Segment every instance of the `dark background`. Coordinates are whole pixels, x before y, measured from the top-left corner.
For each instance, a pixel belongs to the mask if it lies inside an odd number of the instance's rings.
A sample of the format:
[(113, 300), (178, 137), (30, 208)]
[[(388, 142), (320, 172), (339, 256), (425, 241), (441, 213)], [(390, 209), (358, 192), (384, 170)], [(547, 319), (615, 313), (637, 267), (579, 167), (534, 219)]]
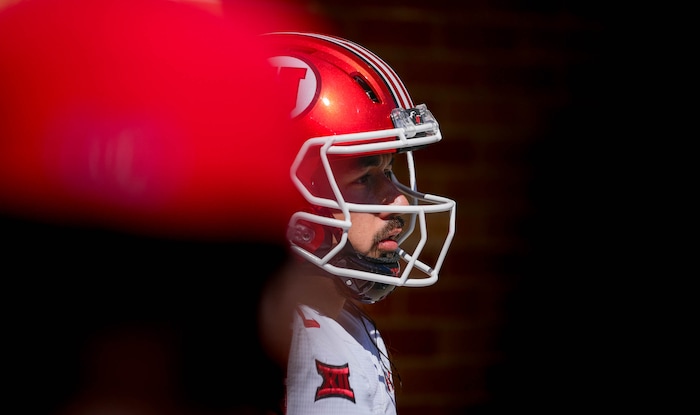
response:
[[(629, 270), (621, 236), (631, 227), (626, 204), (620, 202), (630, 191), (629, 174), (620, 163), (621, 150), (632, 132), (619, 124), (630, 105), (623, 44), (615, 32), (621, 14), (597, 2), (529, 1), (393, 1), (269, 0), (250, 6), (269, 13), (269, 30), (315, 29), (355, 40), (384, 58), (401, 76), (416, 103), (426, 103), (440, 123), (444, 141), (416, 154), (419, 189), (457, 199), (457, 233), (437, 284), (428, 288), (396, 290), (389, 298), (368, 308), (385, 336), (403, 382), (397, 394), (400, 415), (479, 415), (528, 411), (538, 413), (579, 413), (630, 406), (622, 375), (632, 360), (621, 337), (630, 326), (611, 310)], [(18, 245), (4, 254), (13, 258), (31, 278), (5, 284), (9, 362), (21, 374), (14, 383), (42, 413), (72, 398), (79, 388), (85, 335), (124, 324), (139, 340), (138, 327), (166, 329), (156, 342), (176, 336), (185, 364), (184, 398), (214, 412), (277, 396), (277, 379), (254, 341), (240, 341), (254, 331), (253, 312), (261, 286), (245, 278), (252, 264), (227, 261), (226, 252), (237, 251), (246, 259), (258, 255), (242, 246), (155, 242), (163, 249), (150, 256), (143, 251), (155, 241), (87, 230), (73, 230), (74, 245), (66, 245), (61, 229), (41, 229), (44, 247), (62, 246), (56, 257), (35, 257), (41, 246)], [(4, 235), (10, 240), (32, 244), (31, 224), (3, 221)], [(74, 261), (79, 267), (62, 275), (51, 275), (51, 261)], [(224, 0), (224, 10), (233, 16), (242, 2)], [(130, 262), (118, 263), (109, 252), (119, 248)], [(242, 325), (230, 329), (231, 314), (241, 316)], [(133, 268), (139, 258), (148, 258), (148, 268)], [(82, 294), (91, 287), (96, 295), (87, 299)], [(261, 274), (260, 263), (255, 261), (251, 272)], [(42, 400), (31, 393), (46, 391)], [(139, 286), (139, 295), (125, 287)]]

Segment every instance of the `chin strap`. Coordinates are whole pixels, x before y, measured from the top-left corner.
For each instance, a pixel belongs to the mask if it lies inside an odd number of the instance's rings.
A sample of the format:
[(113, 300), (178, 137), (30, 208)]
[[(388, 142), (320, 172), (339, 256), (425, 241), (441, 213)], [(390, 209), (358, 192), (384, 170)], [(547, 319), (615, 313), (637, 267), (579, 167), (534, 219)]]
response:
[(374, 258), (365, 256), (358, 253), (352, 248), (349, 242), (346, 246), (331, 262), (334, 265), (346, 268), (360, 270), (382, 275), (398, 277), (400, 270), (400, 265), (398, 261), (398, 255), (394, 254), (389, 257)]
[[(398, 277), (400, 270), (400, 265), (398, 261), (398, 255), (393, 255), (389, 257), (374, 258), (365, 256), (358, 253), (348, 244), (344, 249), (330, 261), (332, 264), (339, 267), (369, 272), (376, 274)], [(371, 304), (383, 299), (391, 293), (397, 286), (388, 284), (341, 276), (334, 276), (342, 291), (351, 297), (363, 303)]]

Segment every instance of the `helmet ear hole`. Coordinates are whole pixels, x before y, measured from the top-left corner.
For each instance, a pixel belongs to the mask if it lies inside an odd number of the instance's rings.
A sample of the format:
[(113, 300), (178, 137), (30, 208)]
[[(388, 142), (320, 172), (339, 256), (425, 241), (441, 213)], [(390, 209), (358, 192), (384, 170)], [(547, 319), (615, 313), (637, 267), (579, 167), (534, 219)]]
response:
[(371, 101), (375, 103), (379, 103), (380, 101), (377, 94), (375, 92), (370, 86), (367, 82), (359, 73), (352, 74), (352, 79), (363, 89), (365, 93)]

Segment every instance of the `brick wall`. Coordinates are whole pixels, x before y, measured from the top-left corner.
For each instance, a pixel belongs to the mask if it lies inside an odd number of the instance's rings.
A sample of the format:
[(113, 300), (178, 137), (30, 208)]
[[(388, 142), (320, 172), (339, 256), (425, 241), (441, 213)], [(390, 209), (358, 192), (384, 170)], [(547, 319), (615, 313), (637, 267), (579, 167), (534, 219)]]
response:
[(305, 3), (307, 9), (329, 24), (324, 29), (370, 48), (392, 65), (411, 91), (415, 103), (425, 102), (441, 124), (444, 137), (442, 143), (416, 154), (420, 189), (457, 199), (457, 234), (437, 284), (428, 288), (400, 288), (383, 302), (367, 307), (386, 336), (404, 386), (397, 391), (400, 415), (447, 415), (501, 413), (515, 409), (556, 412), (571, 405), (567, 383), (577, 376), (563, 370), (580, 366), (565, 359), (572, 349), (578, 322), (567, 317), (580, 297), (574, 296), (576, 267), (558, 269), (567, 250), (555, 239), (565, 233), (560, 227), (582, 230), (582, 221), (566, 217), (567, 203), (578, 203), (572, 181), (577, 178), (573, 164), (581, 161), (579, 149), (595, 117), (595, 78), (604, 26), (592, 5), (546, 1), (525, 2), (383, 1), (358, 0), (351, 2), (318, 1)]

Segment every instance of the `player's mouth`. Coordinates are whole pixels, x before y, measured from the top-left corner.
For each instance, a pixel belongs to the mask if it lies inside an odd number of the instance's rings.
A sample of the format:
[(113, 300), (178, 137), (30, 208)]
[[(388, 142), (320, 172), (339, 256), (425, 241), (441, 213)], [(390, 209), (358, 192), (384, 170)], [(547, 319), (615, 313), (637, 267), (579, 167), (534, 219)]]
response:
[(396, 239), (403, 229), (399, 228), (394, 228), (382, 239), (378, 242), (377, 247), (380, 251), (387, 252), (393, 252), (397, 250), (399, 245)]
[(392, 239), (384, 239), (378, 243), (378, 249), (381, 251), (388, 252), (392, 252), (398, 249), (398, 242)]

